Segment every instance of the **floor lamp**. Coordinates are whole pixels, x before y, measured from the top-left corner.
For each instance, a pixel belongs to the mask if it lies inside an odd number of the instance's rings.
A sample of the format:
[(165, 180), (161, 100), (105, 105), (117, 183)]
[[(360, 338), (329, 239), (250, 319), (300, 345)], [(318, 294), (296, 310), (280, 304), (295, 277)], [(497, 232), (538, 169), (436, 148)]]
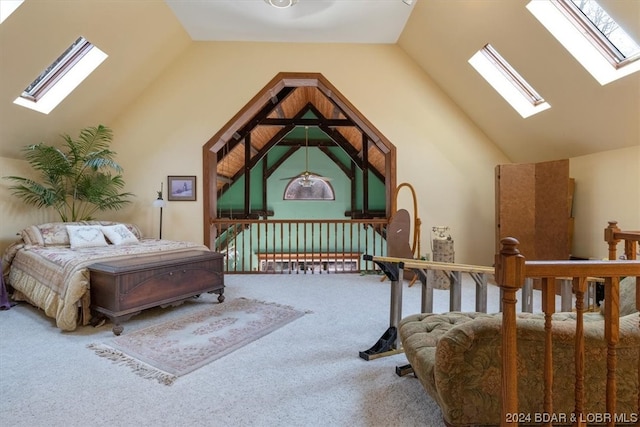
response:
[(163, 198), (163, 183), (161, 183), (161, 190), (157, 192), (157, 199), (153, 201), (153, 206), (155, 207), (159, 207), (160, 209), (160, 213), (159, 234), (159, 239), (162, 239), (162, 219), (163, 209), (166, 205), (166, 203)]

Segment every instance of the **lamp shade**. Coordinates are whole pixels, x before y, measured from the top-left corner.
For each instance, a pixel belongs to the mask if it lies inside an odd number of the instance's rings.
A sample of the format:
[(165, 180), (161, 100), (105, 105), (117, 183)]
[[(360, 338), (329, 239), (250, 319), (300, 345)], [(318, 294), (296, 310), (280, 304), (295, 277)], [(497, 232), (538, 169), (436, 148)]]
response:
[(296, 4), (298, 0), (265, 0), (265, 2), (274, 7), (279, 8), (287, 8), (292, 6)]
[(159, 208), (163, 208), (166, 207), (166, 203), (163, 199), (159, 198), (153, 201), (153, 207)]

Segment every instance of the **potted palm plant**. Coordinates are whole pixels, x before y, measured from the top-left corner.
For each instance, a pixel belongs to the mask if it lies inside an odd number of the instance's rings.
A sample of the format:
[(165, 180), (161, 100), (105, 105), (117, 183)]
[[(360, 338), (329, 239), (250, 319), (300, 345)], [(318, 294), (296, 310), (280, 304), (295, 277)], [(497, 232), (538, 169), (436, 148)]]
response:
[(77, 139), (62, 135), (65, 144), (60, 148), (43, 143), (26, 146), (23, 150), (27, 161), (40, 176), (40, 181), (18, 176), (3, 177), (12, 181), (16, 184), (10, 187), (12, 193), (28, 204), (39, 208), (51, 207), (59, 214), (62, 221), (79, 221), (92, 219), (93, 214), (98, 211), (118, 210), (131, 201), (127, 199), (134, 194), (121, 191), (125, 185), (122, 175), (122, 167), (113, 159), (116, 153), (109, 148), (113, 136), (111, 129), (103, 125), (81, 129)]

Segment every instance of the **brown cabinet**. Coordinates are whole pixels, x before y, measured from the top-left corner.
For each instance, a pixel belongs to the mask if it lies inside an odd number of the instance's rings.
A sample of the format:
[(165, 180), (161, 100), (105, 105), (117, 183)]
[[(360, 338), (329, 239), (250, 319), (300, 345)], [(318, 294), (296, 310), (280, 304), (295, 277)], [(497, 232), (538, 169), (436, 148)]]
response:
[(198, 250), (150, 255), (101, 262), (89, 265), (91, 306), (93, 312), (107, 317), (112, 320), (114, 334), (119, 335), (123, 329), (120, 323), (148, 308), (159, 306), (177, 305), (187, 299), (206, 292), (218, 294), (218, 302), (224, 302), (224, 295), (223, 257), (220, 253)]

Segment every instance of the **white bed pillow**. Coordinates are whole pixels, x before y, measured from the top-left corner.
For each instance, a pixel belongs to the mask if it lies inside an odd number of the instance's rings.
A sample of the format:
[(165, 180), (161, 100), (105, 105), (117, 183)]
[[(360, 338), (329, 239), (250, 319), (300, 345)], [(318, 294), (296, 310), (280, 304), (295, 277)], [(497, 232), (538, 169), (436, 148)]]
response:
[(115, 245), (134, 244), (139, 242), (136, 236), (123, 224), (115, 224), (117, 225), (106, 226), (102, 226), (101, 229), (104, 234), (114, 246)]
[(103, 233), (102, 234), (101, 226), (91, 225), (84, 225), (80, 226), (72, 225), (66, 225), (67, 231), (69, 238), (71, 250), (72, 249), (94, 247), (108, 246)]

